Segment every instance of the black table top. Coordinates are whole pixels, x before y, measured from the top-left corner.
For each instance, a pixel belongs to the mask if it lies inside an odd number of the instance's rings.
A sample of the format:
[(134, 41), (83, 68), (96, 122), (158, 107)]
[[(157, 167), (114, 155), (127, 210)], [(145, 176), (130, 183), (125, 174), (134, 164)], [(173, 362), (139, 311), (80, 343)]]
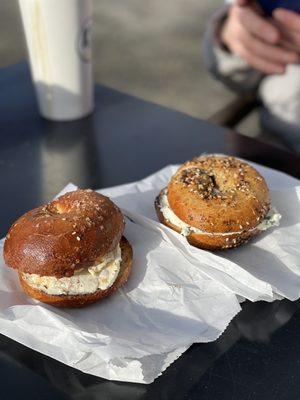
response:
[[(140, 179), (170, 163), (178, 163), (204, 152), (216, 152), (236, 155), (289, 173), (300, 178), (300, 158), (278, 149), (205, 122), (101, 86), (96, 86), (96, 109), (94, 115), (78, 121), (61, 123), (50, 122), (39, 117), (27, 65), (22, 63), (0, 71), (0, 178), (1, 185), (0, 208), (0, 233), (3, 237), (11, 223), (24, 212), (50, 199), (67, 183), (71, 181), (81, 187), (101, 188)], [(300, 400), (300, 320), (299, 303), (285, 300), (271, 303), (259, 302), (255, 303), (245, 302), (242, 310), (219, 339), (214, 343), (194, 345), (174, 363), (152, 385), (145, 385), (113, 382), (85, 374), (31, 350), (0, 334), (0, 400), (31, 399), (161, 399), (250, 400), (255, 399)]]

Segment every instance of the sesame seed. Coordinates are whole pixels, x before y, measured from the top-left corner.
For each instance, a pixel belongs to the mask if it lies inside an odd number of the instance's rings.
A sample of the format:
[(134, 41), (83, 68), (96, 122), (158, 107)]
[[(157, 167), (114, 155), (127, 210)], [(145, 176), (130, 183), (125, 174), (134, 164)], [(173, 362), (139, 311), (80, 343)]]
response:
[(80, 241), (81, 240), (79, 236), (76, 236), (77, 241)]
[(72, 235), (75, 235), (76, 233), (76, 231), (72, 232)]

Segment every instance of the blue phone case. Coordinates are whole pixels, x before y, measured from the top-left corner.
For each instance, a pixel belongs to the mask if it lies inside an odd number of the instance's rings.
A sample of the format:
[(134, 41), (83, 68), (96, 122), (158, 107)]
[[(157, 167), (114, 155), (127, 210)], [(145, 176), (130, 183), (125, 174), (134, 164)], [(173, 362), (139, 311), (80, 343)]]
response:
[(300, 13), (300, 0), (258, 0), (258, 4), (259, 3), (266, 14), (271, 15), (274, 9), (279, 7), (283, 8)]

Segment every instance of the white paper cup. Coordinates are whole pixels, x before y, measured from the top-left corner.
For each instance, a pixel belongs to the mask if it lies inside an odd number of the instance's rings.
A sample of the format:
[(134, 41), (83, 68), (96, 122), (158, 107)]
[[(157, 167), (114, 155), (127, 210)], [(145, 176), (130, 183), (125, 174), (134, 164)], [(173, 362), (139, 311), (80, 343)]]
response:
[(92, 7), (91, 0), (19, 0), (19, 4), (23, 22), (30, 61), (32, 77), (34, 83), (41, 115), (51, 120), (70, 120), (84, 117), (93, 111), (93, 86), (91, 62), (91, 35)]

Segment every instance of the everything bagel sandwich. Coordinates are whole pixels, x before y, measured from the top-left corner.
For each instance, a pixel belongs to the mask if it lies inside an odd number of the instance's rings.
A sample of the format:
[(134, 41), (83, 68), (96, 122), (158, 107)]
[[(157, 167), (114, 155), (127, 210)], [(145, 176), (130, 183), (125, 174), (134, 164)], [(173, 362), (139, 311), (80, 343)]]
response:
[(270, 207), (269, 190), (263, 177), (250, 165), (236, 158), (220, 155), (209, 155), (196, 158), (183, 164), (171, 179), (167, 187), (161, 191), (155, 202), (156, 211), (160, 222), (187, 237), (190, 244), (203, 249), (216, 250), (225, 249), (239, 246), (270, 226), (278, 225), (280, 216), (275, 210)]
[(8, 233), (4, 245), (4, 258), (7, 265), (17, 270), (22, 287), (28, 295), (40, 301), (59, 307), (81, 307), (97, 301), (111, 294), (127, 281), (132, 265), (132, 248), (123, 235), (124, 227), (124, 218), (117, 206), (108, 198), (91, 190), (78, 190), (64, 195), (46, 205), (34, 209), (24, 214), (13, 224)]

